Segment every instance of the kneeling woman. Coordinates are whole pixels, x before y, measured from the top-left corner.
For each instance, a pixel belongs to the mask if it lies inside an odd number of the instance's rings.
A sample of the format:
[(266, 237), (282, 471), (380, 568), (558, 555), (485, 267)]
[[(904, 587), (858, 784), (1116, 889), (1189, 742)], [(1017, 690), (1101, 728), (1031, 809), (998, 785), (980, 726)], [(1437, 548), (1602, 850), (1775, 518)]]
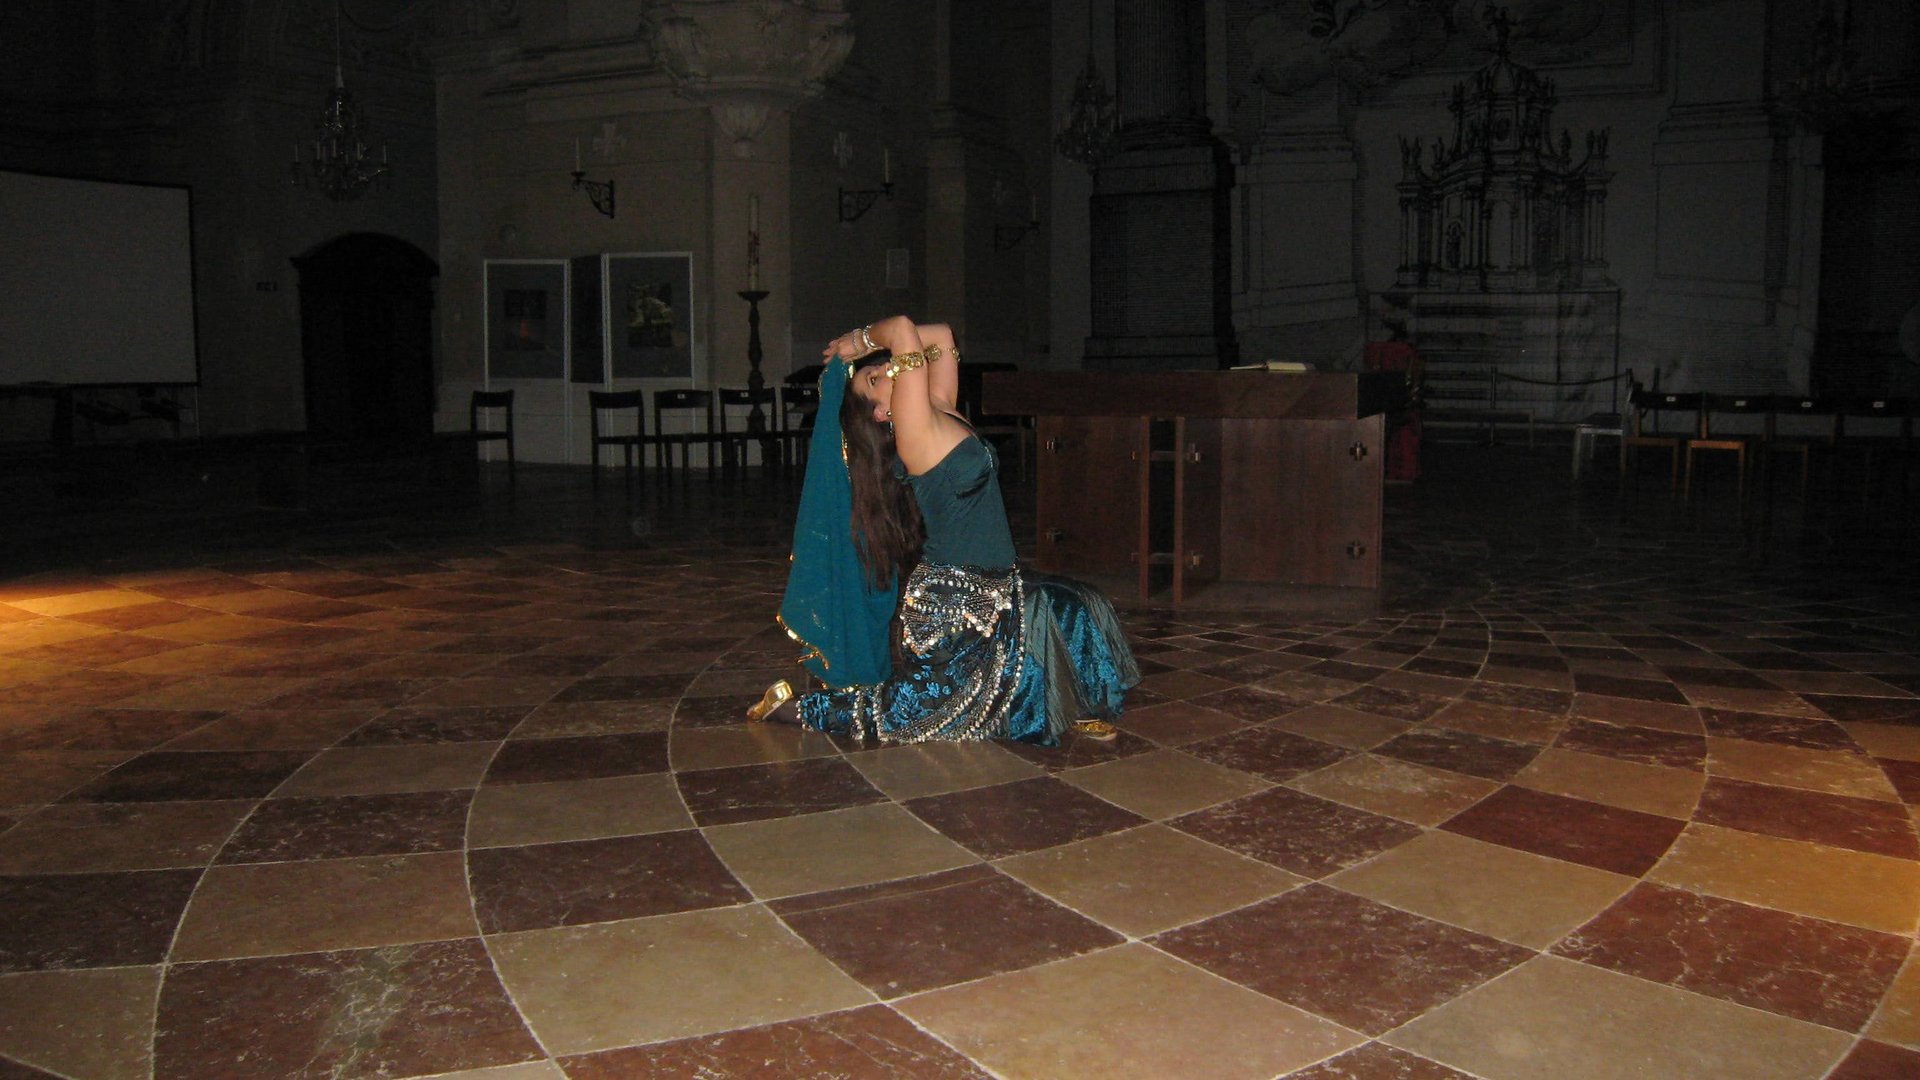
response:
[[(850, 333), (829, 344), (782, 619), (789, 633), (812, 650), (805, 663), (829, 689), (796, 697), (785, 681), (772, 686), (748, 717), (799, 722), (812, 729), (885, 742), (1003, 738), (1054, 746), (1070, 728), (1092, 739), (1112, 739), (1125, 694), (1140, 677), (1109, 601), (1081, 582), (1018, 569), (991, 447), (973, 433), (956, 409), (959, 355), (948, 327), (894, 317)], [(897, 595), (898, 658), (888, 646)]]

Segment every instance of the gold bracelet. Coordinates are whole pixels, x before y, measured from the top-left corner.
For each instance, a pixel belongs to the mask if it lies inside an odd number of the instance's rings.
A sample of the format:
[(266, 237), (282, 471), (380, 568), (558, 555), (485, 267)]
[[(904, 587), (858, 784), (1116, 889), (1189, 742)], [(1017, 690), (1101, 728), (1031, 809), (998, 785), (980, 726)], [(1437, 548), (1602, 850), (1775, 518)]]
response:
[(869, 334), (870, 324), (859, 328), (858, 332), (862, 343), (869, 353), (878, 351), (878, 347), (872, 340)]
[(937, 343), (931, 343), (926, 346), (924, 351), (928, 363), (934, 363), (939, 361), (945, 354), (943, 348)]
[(885, 370), (886, 376), (890, 379), (896, 379), (901, 373), (924, 367), (928, 361), (925, 353), (917, 351), (895, 354)]

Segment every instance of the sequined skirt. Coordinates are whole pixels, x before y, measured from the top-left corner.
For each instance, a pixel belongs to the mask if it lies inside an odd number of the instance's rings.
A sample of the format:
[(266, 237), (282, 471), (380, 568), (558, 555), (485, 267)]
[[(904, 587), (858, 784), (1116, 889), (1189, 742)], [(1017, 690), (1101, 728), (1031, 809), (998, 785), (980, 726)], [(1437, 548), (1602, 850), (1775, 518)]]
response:
[(849, 734), (860, 741), (911, 742), (934, 740), (1009, 739), (1052, 746), (1076, 720), (1118, 717), (1126, 691), (1139, 681), (1139, 673), (1110, 603), (1096, 590), (1072, 579), (1011, 569), (991, 569), (923, 563), (910, 574), (902, 593), (899, 621), (900, 660), (892, 677), (884, 683), (805, 695), (798, 706), (804, 724), (819, 730)]

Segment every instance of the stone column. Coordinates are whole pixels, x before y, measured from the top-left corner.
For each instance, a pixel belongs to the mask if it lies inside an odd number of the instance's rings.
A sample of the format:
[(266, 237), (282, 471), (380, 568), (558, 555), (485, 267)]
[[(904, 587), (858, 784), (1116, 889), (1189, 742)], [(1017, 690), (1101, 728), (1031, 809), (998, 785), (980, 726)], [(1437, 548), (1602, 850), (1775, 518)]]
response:
[(1166, 370), (1230, 365), (1237, 355), (1231, 315), (1230, 200), (1233, 172), (1226, 148), (1213, 134), (1204, 109), (1205, 9), (1181, 0), (1118, 0), (1116, 11), (1117, 96), (1122, 118), (1121, 150), (1097, 171), (1091, 209), (1091, 336), (1087, 339), (1085, 366), (1093, 370)]

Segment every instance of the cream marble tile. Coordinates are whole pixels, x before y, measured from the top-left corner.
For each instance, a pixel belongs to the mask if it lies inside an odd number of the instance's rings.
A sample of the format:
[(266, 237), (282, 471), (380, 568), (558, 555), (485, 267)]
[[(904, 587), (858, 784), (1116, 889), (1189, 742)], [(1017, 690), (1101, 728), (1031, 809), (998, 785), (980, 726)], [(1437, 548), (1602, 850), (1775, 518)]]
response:
[(1632, 887), (1633, 878), (1443, 832), (1428, 832), (1328, 879), (1328, 883), (1388, 905), (1535, 949), (1544, 949), (1597, 914)]
[(160, 967), (126, 967), (110, 969), (26, 972), (0, 976), (0, 1054), (55, 1073), (94, 1080), (146, 1080), (151, 1071), (151, 1032), (161, 979)]
[(550, 1061), (540, 1061), (440, 1074), (436, 1074), (431, 1080), (567, 1080), (560, 1067)]
[(709, 843), (732, 872), (758, 897), (765, 899), (855, 886), (922, 875), (973, 864), (979, 859), (897, 805), (886, 804), (719, 826), (704, 830)]
[(913, 997), (897, 1004), (899, 1010), (1000, 1077), (1057, 1080), (1068, 1077), (1098, 1077), (1102, 1080), (1265, 1080), (1341, 1052), (1366, 1040), (1352, 1031), (1203, 972), (1144, 945), (1132, 944)]
[(1920, 929), (1920, 862), (1696, 823), (1687, 827), (1662, 859), (1647, 875), (1649, 879), (1725, 898), (1837, 922), (1906, 935)]
[(661, 832), (694, 827), (671, 773), (542, 783), (491, 785), (477, 790), (468, 817), (468, 845), (474, 848), (529, 845)]
[(759, 904), (614, 922), (498, 935), (488, 941), (502, 980), (541, 1043), (553, 1054), (574, 1054), (766, 1024), (869, 1004), (875, 997), (796, 936)]
[(1207, 762), (1176, 750), (1159, 750), (1060, 773), (1059, 778), (1147, 818), (1162, 820), (1269, 788), (1273, 783), (1256, 776)]
[(896, 801), (984, 786), (1041, 775), (1043, 771), (990, 742), (932, 742), (886, 748), (849, 755), (848, 760), (874, 785)]
[(1513, 779), (1516, 784), (1538, 790), (1669, 817), (1689, 818), (1706, 783), (1704, 774), (1688, 770), (1630, 762), (1604, 756), (1547, 748)]
[(1501, 784), (1480, 778), (1370, 754), (1361, 754), (1287, 782), (1288, 787), (1358, 808), (1427, 826), (1437, 825), (1500, 788)]
[(183, 918), (170, 957), (174, 962), (358, 948), (476, 936), (478, 929), (467, 887), (464, 856), (457, 852), (211, 867), (204, 875)]
[(1872, 756), (1895, 760), (1920, 761), (1920, 727), (1860, 722), (1842, 724), (1856, 743)]
[(478, 785), (499, 744), (494, 742), (334, 748), (320, 753), (281, 785), (275, 796), (370, 794), (469, 788)]
[(154, 602), (154, 597), (136, 591), (121, 589), (97, 589), (60, 595), (8, 601), (14, 606), (46, 616), (66, 616)]
[(1882, 1000), (1881, 1008), (1864, 1032), (1869, 1037), (1920, 1051), (1920, 948), (1909, 955), (1902, 970)]
[(824, 735), (791, 724), (759, 723), (725, 727), (676, 729), (671, 735), (670, 750), (672, 766), (676, 771), (689, 771), (793, 760), (830, 755), (838, 752), (831, 740)]
[(1816, 718), (1822, 714), (1791, 691), (1747, 688), (1735, 688), (1705, 685), (1682, 686), (1682, 692), (1694, 706), (1699, 706), (1795, 717)]
[(1011, 857), (995, 864), (1004, 872), (1058, 902), (1130, 936), (1141, 937), (1212, 916), (1282, 893), (1307, 881), (1301, 877), (1238, 855), (1162, 825), (1149, 825), (1037, 852)]
[(1550, 745), (1567, 724), (1563, 717), (1542, 712), (1469, 700), (1461, 700), (1451, 704), (1431, 718), (1436, 725), (1456, 730), (1535, 745)]
[(1315, 704), (1286, 714), (1268, 723), (1273, 727), (1350, 749), (1363, 750), (1372, 748), (1408, 730), (1412, 725), (1406, 722), (1333, 704)]
[(1386, 1035), (1386, 1042), (1489, 1080), (1769, 1080), (1802, 1080), (1823, 1075), (1851, 1048), (1852, 1035), (1559, 958), (1539, 957)]
[(1899, 803), (1900, 797), (1883, 770), (1865, 755), (1842, 751), (1828, 751), (1732, 738), (1708, 738), (1707, 743), (1707, 771), (1712, 776)]

